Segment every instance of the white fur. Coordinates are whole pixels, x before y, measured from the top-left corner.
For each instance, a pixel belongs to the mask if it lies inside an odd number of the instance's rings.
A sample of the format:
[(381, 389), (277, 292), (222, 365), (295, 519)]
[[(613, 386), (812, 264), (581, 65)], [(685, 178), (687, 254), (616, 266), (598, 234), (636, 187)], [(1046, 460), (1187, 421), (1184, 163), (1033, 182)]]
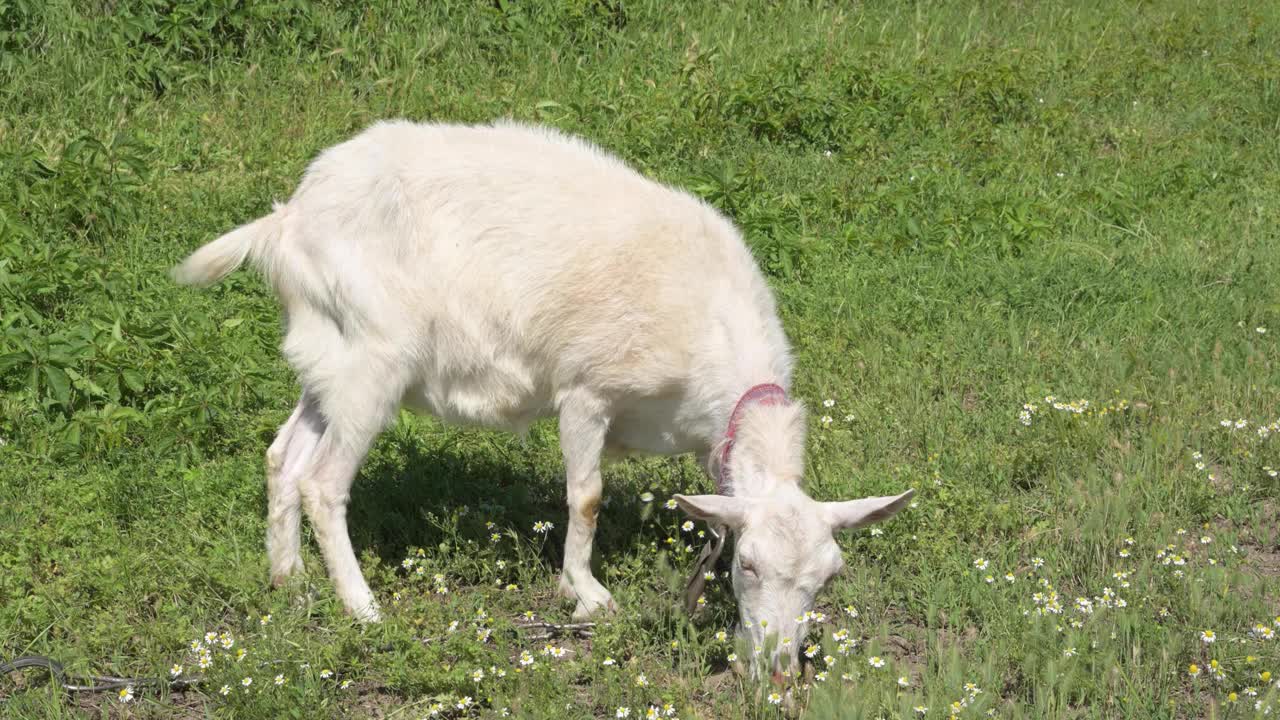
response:
[[(303, 397), (268, 452), (269, 554), (276, 583), (299, 570), (298, 508), (307, 509), (339, 597), (362, 619), (377, 619), (376, 603), (359, 570), (347, 534), (345, 508), (351, 483), (369, 445), (402, 405), (452, 421), (521, 432), (538, 417), (559, 415), (570, 506), (562, 589), (578, 601), (575, 617), (614, 606), (609, 593), (591, 574), (589, 562), (601, 492), (600, 457), (604, 450), (669, 454), (696, 452), (710, 465), (736, 401), (749, 387), (766, 381), (790, 387), (792, 360), (769, 288), (732, 223), (689, 194), (652, 182), (593, 146), (554, 131), (508, 123), (474, 127), (394, 121), (379, 124), (318, 155), (289, 202), (197, 250), (173, 274), (182, 282), (208, 285), (248, 259), (269, 278), (287, 319), (283, 352), (304, 386)], [(779, 551), (795, 566), (813, 547), (834, 548), (826, 512), (798, 489), (803, 468), (804, 410), (798, 405), (747, 408), (731, 460), (738, 504), (782, 493), (801, 527)], [(743, 618), (775, 617), (778, 610), (753, 596)], [(744, 514), (754, 518), (778, 503), (762, 503)], [(749, 519), (738, 532), (750, 536)]]

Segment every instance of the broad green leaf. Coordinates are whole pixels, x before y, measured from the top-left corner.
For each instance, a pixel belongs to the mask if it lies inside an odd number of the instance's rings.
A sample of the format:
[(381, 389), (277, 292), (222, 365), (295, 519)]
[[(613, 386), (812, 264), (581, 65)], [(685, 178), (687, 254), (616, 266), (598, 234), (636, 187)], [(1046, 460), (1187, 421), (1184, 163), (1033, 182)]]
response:
[(130, 369), (126, 369), (121, 372), (121, 377), (125, 385), (131, 390), (135, 392), (142, 392), (145, 386), (144, 376), (136, 370)]
[(64, 406), (70, 404), (71, 390), (71, 381), (68, 375), (62, 369), (52, 366), (45, 366), (44, 371), (50, 394), (53, 398)]
[(15, 352), (0, 356), (0, 375), (28, 360), (29, 356), (25, 353)]

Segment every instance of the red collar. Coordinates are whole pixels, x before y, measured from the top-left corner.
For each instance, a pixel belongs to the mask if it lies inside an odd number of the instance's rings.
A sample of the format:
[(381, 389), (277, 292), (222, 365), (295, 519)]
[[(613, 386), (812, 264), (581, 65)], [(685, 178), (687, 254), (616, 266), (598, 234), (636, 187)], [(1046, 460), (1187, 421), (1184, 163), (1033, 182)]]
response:
[(725, 442), (721, 451), (718, 475), (716, 479), (718, 492), (723, 495), (731, 495), (732, 486), (729, 466), (730, 454), (733, 447), (740, 414), (749, 403), (756, 402), (768, 405), (775, 405), (786, 401), (786, 391), (778, 385), (770, 383), (753, 386), (740, 397), (729, 419), (725, 435)]

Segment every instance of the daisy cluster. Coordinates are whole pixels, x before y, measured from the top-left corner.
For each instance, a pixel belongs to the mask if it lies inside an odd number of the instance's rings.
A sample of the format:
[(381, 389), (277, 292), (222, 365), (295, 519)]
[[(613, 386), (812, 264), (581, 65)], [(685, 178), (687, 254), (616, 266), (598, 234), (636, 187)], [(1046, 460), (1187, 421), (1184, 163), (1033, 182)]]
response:
[[(289, 685), (294, 679), (305, 678), (311, 683), (318, 682), (329, 685), (338, 690), (348, 690), (352, 685), (352, 679), (338, 680), (334, 671), (327, 668), (313, 669), (309, 663), (291, 664), (294, 672), (280, 672), (285, 663), (257, 657), (246, 645), (230, 632), (211, 630), (187, 643), (184, 660), (169, 667), (167, 674), (171, 680), (200, 681), (216, 695), (225, 698), (235, 695), (260, 694)], [(247, 624), (264, 630), (273, 623), (271, 613), (248, 617)], [(135, 688), (127, 687), (118, 692), (118, 700), (124, 704), (136, 700)]]
[[(833, 412), (837, 404), (836, 399), (828, 398), (822, 401), (822, 406), (826, 412), (819, 418), (819, 422), (823, 428), (832, 426), (837, 420), (829, 413)], [(848, 423), (852, 423), (856, 418), (852, 413), (845, 413), (843, 416), (843, 422)]]
[(1231, 433), (1246, 432), (1252, 427), (1255, 435), (1261, 440), (1267, 440), (1272, 435), (1280, 432), (1280, 419), (1269, 422), (1252, 422), (1243, 418), (1223, 418), (1217, 422), (1220, 428)]
[(1080, 399), (1065, 401), (1052, 394), (1044, 396), (1041, 403), (1034, 401), (1024, 403), (1018, 413), (1018, 421), (1025, 426), (1031, 426), (1037, 417), (1042, 415), (1047, 411), (1053, 411), (1064, 416), (1081, 418), (1100, 417), (1125, 412), (1131, 408), (1128, 400), (1120, 399), (1107, 403), (1094, 403), (1087, 399)]

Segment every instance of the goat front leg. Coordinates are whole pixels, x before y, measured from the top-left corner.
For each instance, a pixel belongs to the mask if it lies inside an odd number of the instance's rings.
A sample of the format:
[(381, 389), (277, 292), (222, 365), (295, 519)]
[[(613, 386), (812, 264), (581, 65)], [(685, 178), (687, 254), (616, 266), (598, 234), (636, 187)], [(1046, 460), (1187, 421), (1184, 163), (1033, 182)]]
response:
[(570, 599), (576, 599), (577, 603), (573, 616), (575, 620), (584, 620), (603, 610), (616, 611), (617, 606), (608, 590), (593, 576), (590, 566), (593, 542), (602, 495), (600, 463), (609, 421), (600, 400), (584, 394), (574, 394), (562, 403), (559, 418), (560, 440), (566, 468), (568, 519), (563, 569), (560, 581), (560, 591)]

